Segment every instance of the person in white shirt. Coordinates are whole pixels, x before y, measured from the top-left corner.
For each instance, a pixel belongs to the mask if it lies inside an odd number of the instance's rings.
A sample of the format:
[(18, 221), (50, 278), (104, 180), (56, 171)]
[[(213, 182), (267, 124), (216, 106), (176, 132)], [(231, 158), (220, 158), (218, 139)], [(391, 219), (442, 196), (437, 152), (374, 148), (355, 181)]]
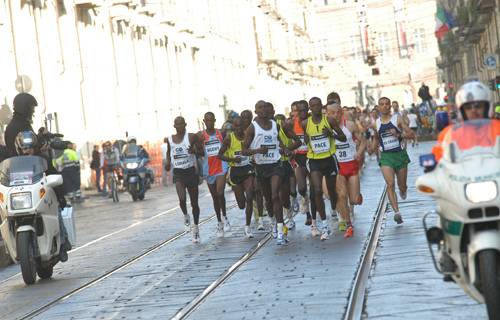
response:
[(169, 185), (168, 184), (167, 177), (168, 173), (165, 169), (167, 156), (168, 143), (168, 139), (169, 138), (165, 137), (161, 146), (162, 167), (162, 184), (165, 186)]
[(418, 133), (417, 135), (418, 127), (418, 117), (413, 109), (411, 109), (409, 115), (408, 113), (409, 125), (410, 129), (414, 132), (414, 137), (412, 140), (412, 147), (418, 146)]

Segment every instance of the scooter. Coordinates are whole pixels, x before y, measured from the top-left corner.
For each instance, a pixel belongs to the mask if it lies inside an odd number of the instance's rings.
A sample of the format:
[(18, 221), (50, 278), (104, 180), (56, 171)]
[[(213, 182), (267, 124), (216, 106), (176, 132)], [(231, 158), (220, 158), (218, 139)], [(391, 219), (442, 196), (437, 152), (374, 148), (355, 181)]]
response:
[(128, 146), (127, 150), (124, 154), (121, 163), (123, 170), (124, 180), (124, 184), (131, 196), (133, 201), (144, 200), (146, 191), (151, 188), (152, 180), (152, 175), (149, 169), (146, 166), (150, 159), (139, 157), (139, 151), (136, 145), (132, 146)]
[[(500, 136), (494, 136), (492, 120), (475, 120), (456, 125), (452, 128), (443, 142), (443, 156), (438, 164), (433, 154), (420, 156), (420, 163), (428, 171), (417, 179), (416, 186), (418, 191), (434, 198), (437, 203), (436, 211), (427, 213), (422, 219), (430, 252), (436, 270), (444, 275), (444, 281), (454, 281), (471, 297), (480, 303), (486, 303), (489, 319), (500, 319), (500, 199), (499, 195), (500, 179)], [(437, 222), (435, 226), (429, 227), (427, 220), (437, 214)]]
[[(59, 205), (53, 188), (62, 184), (64, 179), (58, 174), (46, 176), (47, 163), (44, 158), (37, 156), (18, 156), (7, 159), (0, 163), (0, 216), (1, 220), (0, 231), (12, 260), (20, 263), (23, 280), (28, 285), (35, 283), (37, 274), (42, 279), (50, 278), (53, 272), (53, 268), (60, 260), (61, 243), (60, 230), (60, 221), (58, 217)], [(63, 211), (63, 221), (68, 234), (68, 239), (74, 247), (76, 239), (74, 221), (71, 209), (67, 208)]]

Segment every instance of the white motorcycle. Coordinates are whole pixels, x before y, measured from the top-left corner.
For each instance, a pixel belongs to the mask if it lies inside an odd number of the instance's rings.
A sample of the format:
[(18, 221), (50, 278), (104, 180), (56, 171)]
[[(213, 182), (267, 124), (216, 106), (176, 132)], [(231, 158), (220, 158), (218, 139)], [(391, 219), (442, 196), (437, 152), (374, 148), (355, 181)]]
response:
[[(454, 281), (471, 297), (480, 303), (486, 303), (489, 319), (500, 319), (500, 199), (499, 195), (500, 179), (500, 138), (494, 130), (494, 120), (473, 120), (454, 126), (443, 141), (443, 157), (437, 165), (433, 155), (424, 155), (420, 157), (421, 166), (435, 169), (419, 177), (416, 182), (417, 190), (437, 200), (437, 226), (428, 227), (426, 219), (436, 212), (427, 213), (423, 219), (424, 226), (432, 258), (437, 271), (443, 274), (445, 281)], [(433, 251), (437, 245), (437, 256)]]
[[(33, 284), (36, 280), (36, 275), (43, 279), (50, 278), (53, 272), (53, 268), (60, 260), (61, 239), (60, 234), (60, 222), (58, 218), (59, 205), (53, 188), (63, 183), (62, 175), (44, 175), (48, 165), (44, 158), (37, 156), (18, 156), (7, 159), (0, 163), (0, 216), (1, 220), (0, 231), (12, 260), (20, 263), (23, 279), (26, 284)], [(67, 231), (69, 241), (74, 247), (75, 241), (75, 233), (73, 215), (71, 208), (66, 208), (63, 212), (62, 219)]]

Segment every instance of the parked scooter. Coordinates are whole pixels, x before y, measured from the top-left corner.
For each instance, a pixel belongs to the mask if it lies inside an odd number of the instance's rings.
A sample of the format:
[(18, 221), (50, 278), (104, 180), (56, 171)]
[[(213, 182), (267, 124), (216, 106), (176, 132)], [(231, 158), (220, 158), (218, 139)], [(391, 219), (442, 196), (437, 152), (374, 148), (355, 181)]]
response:
[(131, 144), (126, 147), (123, 154), (122, 164), (124, 179), (124, 185), (132, 197), (133, 201), (144, 200), (146, 191), (151, 188), (152, 180), (152, 174), (150, 169), (145, 166), (149, 161), (149, 159), (140, 156), (140, 147), (134, 144)]
[[(59, 206), (57, 198), (53, 188), (62, 184), (63, 180), (61, 175), (44, 175), (47, 168), (47, 162), (43, 157), (30, 155), (28, 156), (18, 156), (7, 159), (0, 163), (0, 214), (1, 220), (0, 231), (12, 260), (20, 263), (23, 279), (26, 284), (33, 284), (36, 280), (36, 274), (43, 279), (50, 278), (53, 272), (53, 268), (60, 260), (61, 241), (58, 214)], [(66, 208), (62, 214), (70, 243), (75, 246), (75, 233), (74, 222), (71, 208)]]
[[(471, 297), (477, 301), (486, 304), (488, 313), (490, 319), (500, 319), (500, 198), (499, 194), (500, 180), (500, 137), (498, 133), (498, 123), (494, 124), (494, 120), (485, 119), (469, 121), (453, 126), (443, 142), (443, 156), (438, 164), (432, 154), (420, 156), (421, 165), (429, 172), (418, 178), (416, 184), (418, 191), (436, 199), (437, 205), (436, 212), (427, 213), (423, 219), (430, 251), (436, 270), (444, 275), (444, 281), (454, 281)], [(437, 226), (428, 227), (427, 219), (437, 212)], [(437, 256), (434, 252), (437, 245)]]

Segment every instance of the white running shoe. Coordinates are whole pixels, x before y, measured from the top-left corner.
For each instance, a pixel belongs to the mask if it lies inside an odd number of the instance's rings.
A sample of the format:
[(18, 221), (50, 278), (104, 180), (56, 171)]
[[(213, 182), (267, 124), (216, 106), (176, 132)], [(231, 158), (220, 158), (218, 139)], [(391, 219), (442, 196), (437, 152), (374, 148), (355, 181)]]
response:
[(309, 199), (306, 194), (306, 196), (305, 197), (301, 197), (300, 206), (300, 208), (299, 209), (302, 214), (306, 214), (304, 213), (309, 212)]
[(323, 226), (321, 236), (321, 241), (327, 240), (331, 237), (329, 237), (330, 233), (330, 229), (327, 223)]
[(278, 245), (286, 245), (288, 241), (286, 237), (283, 233), (281, 233), (277, 235), (276, 240), (277, 240), (276, 243)]
[(294, 213), (298, 213), (300, 208), (299, 202), (297, 198), (298, 197), (292, 197), (292, 209)]
[(273, 217), (271, 220), (271, 230), (273, 238), (276, 239), (278, 234), (277, 225), (276, 219)]
[(187, 213), (185, 216), (184, 214), (184, 226), (185, 232), (189, 232), (191, 228), (190, 221), (190, 217)]
[(224, 232), (228, 232), (231, 231), (231, 226), (228, 218), (227, 217), (223, 217), (224, 224), (223, 229), (224, 227)]
[(399, 193), (402, 200), (406, 200), (407, 198), (407, 190), (406, 192), (402, 192), (400, 189)]
[(192, 242), (194, 243), (198, 243), (200, 242), (200, 238), (199, 229), (198, 225), (194, 225), (192, 229)]
[(291, 217), (286, 224), (286, 225), (289, 230), (291, 230), (295, 228), (295, 222), (293, 218), (294, 217)]
[(219, 238), (224, 237), (224, 229), (223, 224), (222, 222), (218, 222), (217, 224), (216, 231), (216, 236)]
[(311, 233), (312, 237), (316, 237), (320, 235), (321, 234), (317, 227), (313, 225), (311, 227)]
[(259, 218), (261, 219), (258, 219), (258, 223), (257, 230), (261, 231), (265, 230), (265, 228), (263, 218)]
[(246, 238), (253, 238), (254, 236), (251, 230), (250, 226), (245, 226), (244, 231)]

